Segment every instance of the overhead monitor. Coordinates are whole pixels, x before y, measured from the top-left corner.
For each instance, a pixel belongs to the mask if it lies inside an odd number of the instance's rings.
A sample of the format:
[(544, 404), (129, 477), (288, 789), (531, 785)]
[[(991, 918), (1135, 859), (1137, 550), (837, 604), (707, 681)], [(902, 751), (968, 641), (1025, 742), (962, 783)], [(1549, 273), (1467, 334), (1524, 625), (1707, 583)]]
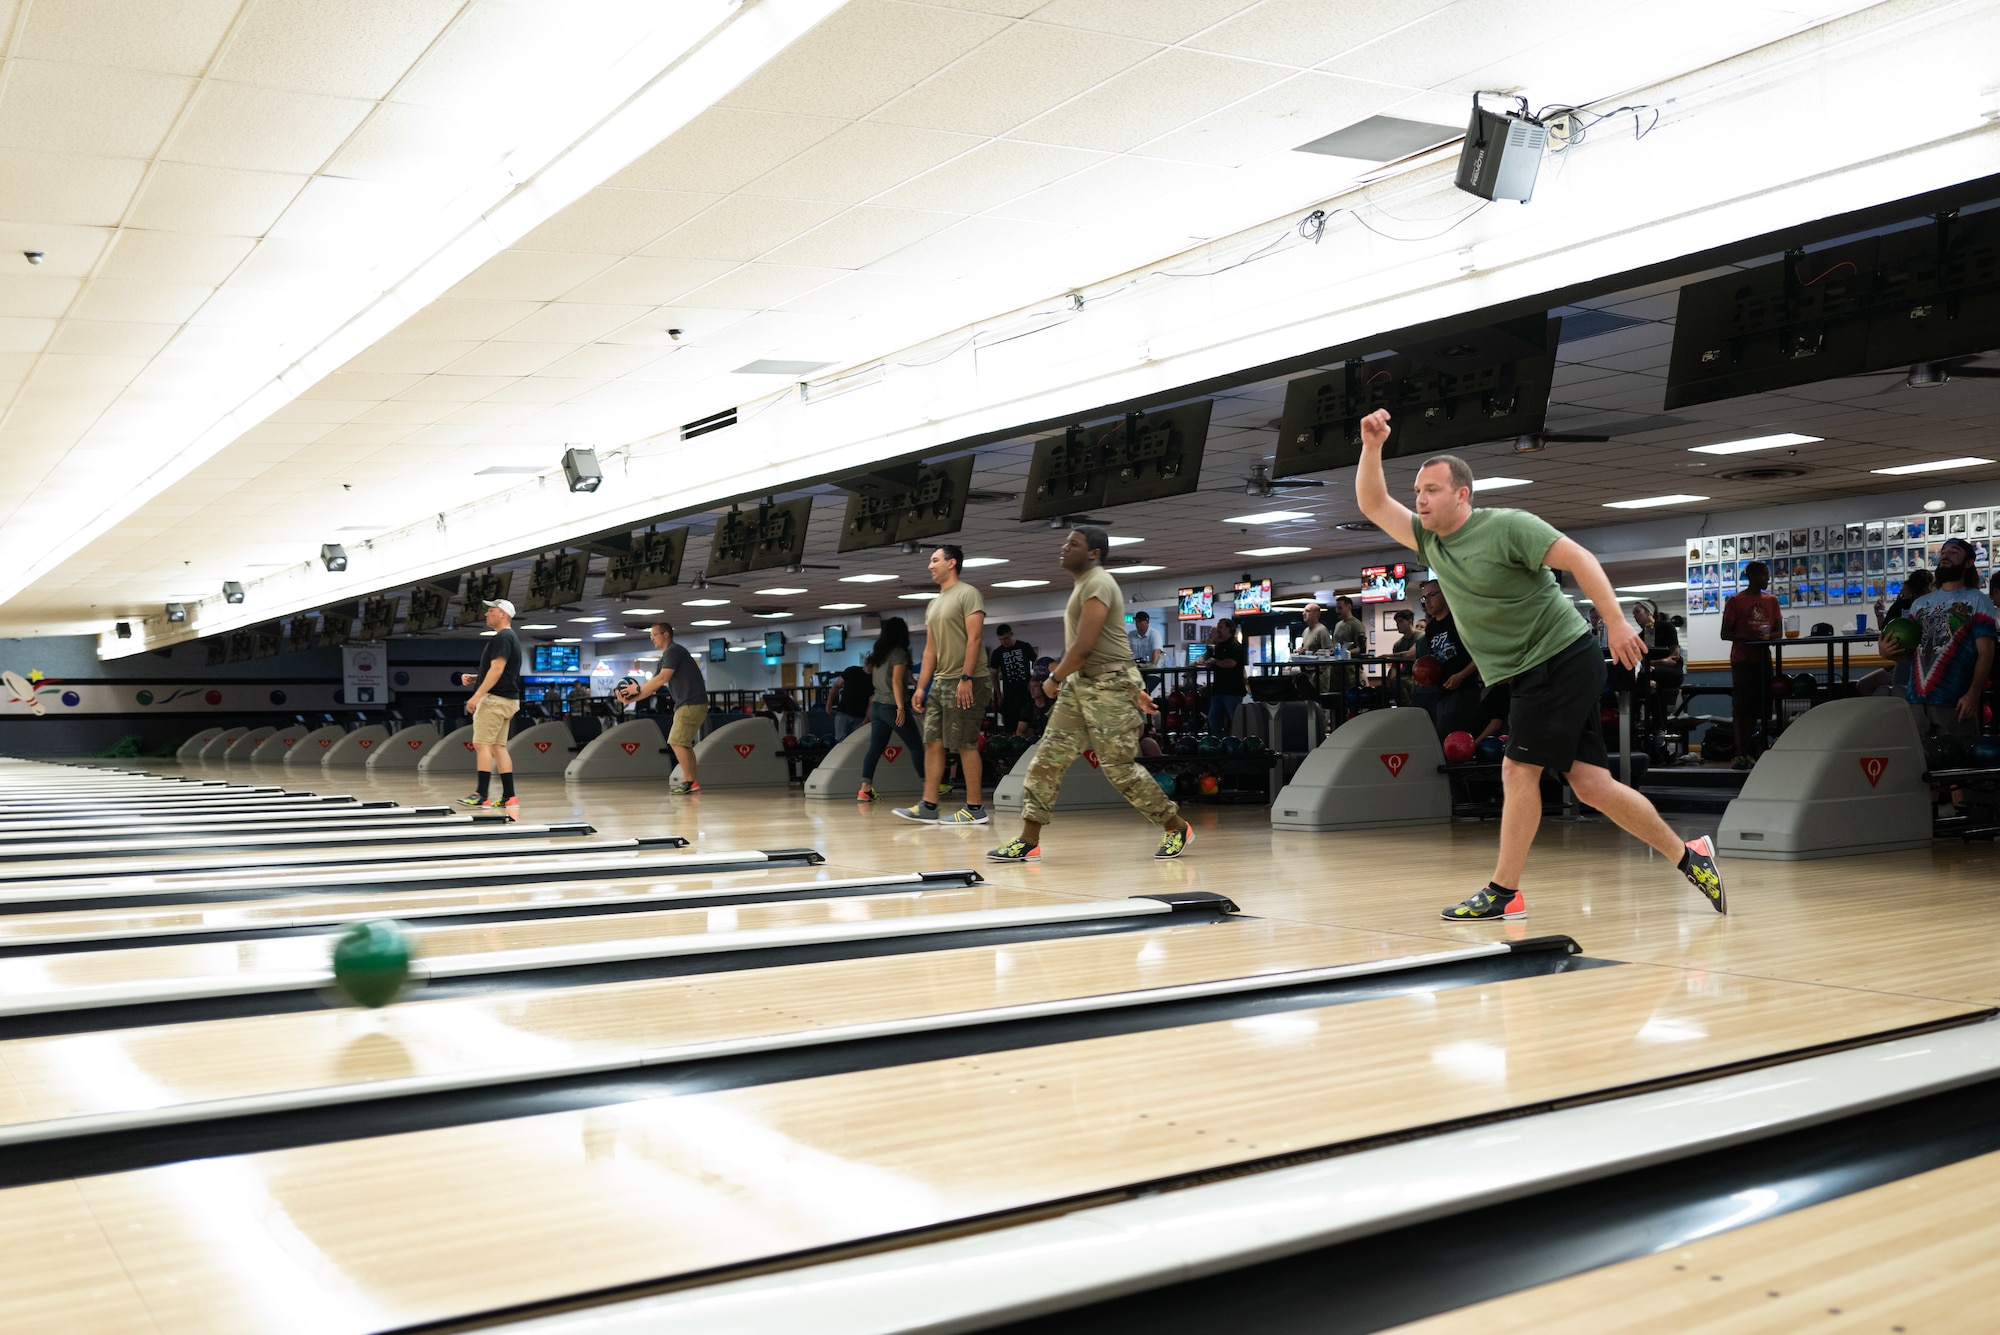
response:
[(728, 652), (728, 644), (725, 638), (717, 637), (709, 639), (708, 648), (708, 658), (713, 663), (725, 662)]
[(732, 509), (717, 519), (705, 572), (709, 578), (800, 564), (804, 558), (812, 497), (804, 497), (789, 501), (758, 505), (750, 509)]
[(763, 651), (767, 658), (782, 657), (786, 649), (786, 637), (782, 631), (775, 630), (765, 632), (763, 638)]
[(343, 646), (352, 639), (353, 617), (347, 614), (324, 611), (321, 616), (316, 646), (322, 648)]
[(361, 620), (360, 638), (365, 641), (377, 641), (387, 639), (393, 633), (397, 615), (399, 599), (393, 596), (370, 598), (363, 605)]
[(448, 581), (428, 581), (413, 588), (411, 592), (409, 610), (405, 625), (408, 632), (417, 633), (442, 629), (447, 619), (450, 597), (457, 592), (458, 576), (451, 576)]
[(306, 652), (315, 647), (317, 636), (317, 624), (315, 616), (305, 613), (294, 614), (287, 624), (287, 652)]
[(535, 673), (576, 673), (581, 671), (580, 647), (575, 645), (550, 644), (535, 646), (533, 650), (532, 669)]
[(1543, 431), (1562, 322), (1538, 314), (1413, 342), (1389, 355), (1350, 361), (1338, 369), (1288, 383), (1271, 475), (1280, 478), (1352, 466), (1359, 461), (1361, 419), (1383, 407), (1391, 414), (1391, 432), (1383, 454), (1388, 458), (1442, 452)]
[(1204, 399), (1173, 408), (1132, 414), (1071, 427), (1037, 443), (1019, 517), (1024, 521), (1080, 515), (1094, 509), (1193, 493), (1197, 487), (1214, 402)]
[(1212, 584), (1198, 587), (1182, 588), (1178, 591), (1178, 619), (1182, 621), (1208, 620), (1214, 617), (1214, 590)]
[(1233, 603), (1235, 614), (1269, 614), (1272, 610), (1272, 588), (1270, 579), (1251, 582), (1237, 582), (1233, 587), (1234, 598)]
[(1361, 571), (1363, 586), (1358, 600), (1363, 603), (1404, 602), (1407, 585), (1407, 566), (1401, 562), (1393, 565), (1364, 567)]
[(630, 534), (628, 550), (612, 553), (609, 557), (601, 591), (609, 596), (673, 586), (678, 583), (689, 532), (685, 527), (663, 531), (647, 530)]
[(828, 651), (841, 651), (845, 649), (846, 641), (846, 627), (840, 623), (824, 626), (822, 633), (822, 648)]
[(273, 622), (256, 628), (255, 658), (266, 658), (278, 656), (283, 651), (283, 633), (281, 623)]
[(843, 518), (838, 550), (844, 552), (876, 548), (952, 534), (961, 530), (970, 490), (975, 456), (967, 455), (937, 463), (885, 468), (869, 474), (841, 479), (839, 485), (851, 491)]
[(255, 639), (253, 631), (247, 628), (230, 632), (228, 636), (228, 661), (234, 663), (250, 661), (254, 657)]
[(459, 622), (461, 626), (482, 625), (486, 603), (504, 599), (511, 600), (513, 572), (488, 572), (481, 574), (468, 572), (465, 577), (465, 591)]
[(590, 559), (589, 552), (577, 551), (540, 556), (534, 563), (530, 572), (525, 596), (517, 604), (517, 611), (524, 612), (581, 603)]

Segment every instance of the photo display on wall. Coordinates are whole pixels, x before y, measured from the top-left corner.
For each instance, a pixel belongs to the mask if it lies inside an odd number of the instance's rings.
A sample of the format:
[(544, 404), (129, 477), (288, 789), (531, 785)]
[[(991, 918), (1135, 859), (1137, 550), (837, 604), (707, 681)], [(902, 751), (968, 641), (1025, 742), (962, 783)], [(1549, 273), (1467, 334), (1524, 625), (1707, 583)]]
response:
[(1958, 535), (1974, 545), (1977, 563), (1984, 570), (1991, 551), (1999, 553), (2000, 510), (1981, 509), (1853, 521), (1761, 533), (1690, 537), (1685, 541), (1689, 615), (1719, 614), (1726, 599), (1749, 587), (1747, 567), (1754, 560), (1764, 560), (1770, 571), (1769, 591), (1783, 607), (1867, 606), (1899, 596), (1908, 573), (1933, 567), (1943, 538)]

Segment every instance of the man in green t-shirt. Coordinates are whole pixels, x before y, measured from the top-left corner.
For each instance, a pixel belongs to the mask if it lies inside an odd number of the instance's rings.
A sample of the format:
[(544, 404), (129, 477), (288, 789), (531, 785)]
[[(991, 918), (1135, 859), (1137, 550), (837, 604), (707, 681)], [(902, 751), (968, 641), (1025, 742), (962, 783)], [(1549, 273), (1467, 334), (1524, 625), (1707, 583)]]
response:
[[(990, 822), (982, 802), (982, 775), (978, 741), (991, 693), (983, 646), (984, 604), (979, 591), (959, 576), (964, 556), (959, 546), (946, 544), (933, 549), (927, 568), (941, 591), (925, 608), (926, 644), (910, 707), (920, 715), (926, 758), (925, 790), (921, 801), (908, 808), (894, 808), (896, 815), (915, 822), (981, 826)], [(944, 776), (947, 749), (959, 752), (967, 792), (964, 807), (948, 816), (940, 817), (937, 801)]]
[(1471, 468), (1450, 454), (1424, 460), (1416, 476), (1414, 512), (1389, 497), (1381, 455), (1392, 428), (1389, 412), (1379, 409), (1362, 420), (1356, 497), (1364, 515), (1426, 560), (1449, 601), (1458, 631), (1486, 681), (1509, 686), (1508, 740), (1502, 767), (1504, 800), (1498, 862), (1491, 882), (1440, 916), (1455, 921), (1526, 917), (1520, 879), (1541, 818), (1540, 777), (1546, 768), (1563, 775), (1578, 798), (1671, 860), (1719, 913), (1727, 908), (1709, 837), (1685, 841), (1668, 827), (1646, 797), (1612, 777), (1599, 711), (1606, 677), (1603, 651), (1550, 570), (1569, 571), (1606, 622), (1611, 656), (1625, 668), (1635, 666), (1646, 652), (1596, 557), (1537, 516), (1521, 510), (1473, 507)]
[(1017, 863), (1040, 860), (1039, 835), (1050, 822), (1063, 777), (1078, 756), (1083, 754), (1131, 804), (1164, 832), (1155, 857), (1179, 858), (1191, 837), (1191, 828), (1153, 777), (1135, 761), (1145, 715), (1158, 714), (1158, 706), (1146, 691), (1124, 629), (1124, 594), (1103, 564), (1111, 545), (1104, 529), (1086, 525), (1068, 533), (1059, 560), (1074, 582), (1065, 613), (1065, 653), (1050, 673), (1044, 689), (1059, 694), (1024, 782), (1023, 827), (1020, 836), (987, 853), (990, 860)]

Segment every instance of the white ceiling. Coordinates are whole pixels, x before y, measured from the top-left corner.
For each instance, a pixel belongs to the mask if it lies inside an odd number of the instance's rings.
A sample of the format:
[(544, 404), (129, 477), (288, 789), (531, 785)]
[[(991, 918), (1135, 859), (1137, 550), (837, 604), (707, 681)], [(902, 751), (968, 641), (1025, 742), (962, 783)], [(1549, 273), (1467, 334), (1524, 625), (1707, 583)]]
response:
[[(1857, 4), (1605, 3), (1587, 11), (1507, 0), (1402, 0), (1359, 8), (1306, 0), (851, 0), (740, 86), (185, 476), (0, 608), (12, 631), (85, 628), (312, 557), (321, 541), (352, 541), (512, 485), (494, 466), (553, 465), (564, 441), (615, 447), (767, 392), (785, 378), (735, 374), (755, 360), (856, 364), (1300, 209), (1341, 190), (1376, 165), (1291, 151), (1374, 114), (1456, 125), (1474, 88), (1516, 88), (1582, 102), (1677, 74), (1862, 6)], [(146, 486), (133, 446), (214, 411), (217, 368), (264, 370), (273, 328), (315, 302), (340, 309), (381, 230), (460, 192), (634, 40), (664, 8), (638, 2), (549, 7), (518, 0), (188, 0), (167, 19), (147, 0), (0, 1), (7, 59), (0, 81), (0, 447), (21, 464), (0, 475), (1, 547), (74, 524), (109, 487)], [(1630, 416), (1617, 397), (1645, 398), (1638, 382), (1592, 388), (1620, 356), (1646, 356), (1643, 329), (1565, 371), (1558, 397), (1578, 408)], [(1268, 435), (1242, 431), (1212, 440), (1210, 474), (1268, 451)], [(1219, 419), (1241, 427), (1276, 416), (1272, 394), (1247, 392)], [(1006, 485), (1004, 455), (982, 463), (981, 485)], [(31, 247), (50, 257), (32, 269), (13, 254)], [(1585, 459), (1569, 445), (1535, 460)]]

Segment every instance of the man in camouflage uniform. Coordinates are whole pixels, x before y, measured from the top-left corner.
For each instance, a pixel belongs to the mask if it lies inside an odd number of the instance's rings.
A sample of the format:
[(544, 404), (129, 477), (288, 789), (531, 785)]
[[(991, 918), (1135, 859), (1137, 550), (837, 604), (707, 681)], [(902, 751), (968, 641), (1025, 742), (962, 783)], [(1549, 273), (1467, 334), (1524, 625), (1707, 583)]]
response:
[(1118, 584), (1102, 566), (1111, 546), (1104, 529), (1087, 526), (1070, 531), (1061, 551), (1061, 563), (1075, 583), (1065, 614), (1066, 653), (1051, 671), (1045, 688), (1058, 692), (1045, 732), (1025, 781), (1022, 835), (987, 853), (990, 860), (1004, 862), (1040, 861), (1040, 830), (1050, 822), (1063, 777), (1080, 752), (1091, 751), (1098, 768), (1121, 794), (1164, 832), (1155, 857), (1181, 857), (1193, 831), (1147, 770), (1134, 763), (1144, 715), (1158, 713), (1158, 705), (1146, 692), (1124, 632), (1124, 599)]

